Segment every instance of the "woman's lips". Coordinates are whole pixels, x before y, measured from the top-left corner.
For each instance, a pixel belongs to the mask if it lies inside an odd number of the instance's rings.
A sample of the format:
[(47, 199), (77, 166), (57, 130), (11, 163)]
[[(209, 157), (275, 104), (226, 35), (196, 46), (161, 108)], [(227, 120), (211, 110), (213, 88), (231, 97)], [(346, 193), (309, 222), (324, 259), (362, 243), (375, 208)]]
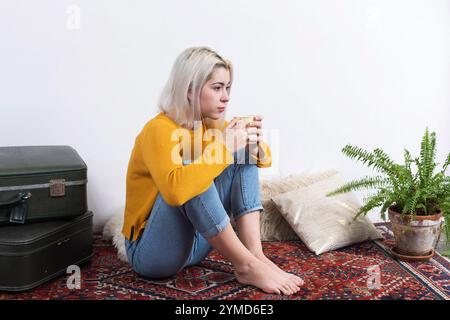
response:
[(225, 108), (223, 107), (219, 108), (221, 107), (218, 108), (219, 112), (221, 112), (225, 111)]

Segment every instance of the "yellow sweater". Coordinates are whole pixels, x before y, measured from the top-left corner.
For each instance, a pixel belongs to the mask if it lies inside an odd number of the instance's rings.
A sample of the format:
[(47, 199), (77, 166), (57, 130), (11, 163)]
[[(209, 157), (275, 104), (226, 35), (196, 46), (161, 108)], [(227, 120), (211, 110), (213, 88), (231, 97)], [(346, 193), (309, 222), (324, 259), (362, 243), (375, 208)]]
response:
[[(182, 148), (183, 138), (188, 139), (185, 135), (173, 134), (179, 132), (188, 133), (191, 139), (191, 148), (195, 156), (194, 143), (194, 137), (205, 140), (202, 136), (204, 131), (209, 128), (204, 126), (196, 130), (188, 130), (183, 128), (165, 114), (161, 112), (147, 123), (137, 137), (129, 161), (126, 180), (126, 202), (122, 232), (125, 237), (130, 240), (136, 240), (141, 234), (149, 217), (153, 205), (159, 192), (167, 204), (174, 206), (180, 206), (191, 199), (207, 190), (212, 184), (214, 179), (222, 173), (224, 169), (234, 162), (233, 156), (223, 144), (212, 137), (210, 141), (203, 141), (200, 157), (191, 156)], [(265, 154), (261, 158), (255, 159), (258, 167), (271, 167), (271, 152), (266, 144), (260, 143)], [(189, 160), (195, 159), (192, 164), (183, 165), (183, 160)], [(217, 155), (221, 161), (215, 161)]]

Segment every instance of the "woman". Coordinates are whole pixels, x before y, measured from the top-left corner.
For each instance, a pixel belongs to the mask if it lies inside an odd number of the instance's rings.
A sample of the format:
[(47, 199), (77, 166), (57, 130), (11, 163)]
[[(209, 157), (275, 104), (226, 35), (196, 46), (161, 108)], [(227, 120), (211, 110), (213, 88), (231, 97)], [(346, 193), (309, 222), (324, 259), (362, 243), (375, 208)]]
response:
[[(195, 47), (184, 50), (175, 61), (170, 77), (161, 95), (159, 106), (161, 112), (146, 124), (136, 139), (129, 163), (127, 174), (126, 204), (123, 230), (128, 258), (134, 270), (142, 276), (153, 278), (170, 277), (186, 267), (197, 264), (205, 258), (213, 247), (233, 264), (237, 281), (244, 284), (254, 285), (266, 292), (289, 295), (297, 292), (303, 283), (302, 279), (279, 268), (264, 255), (260, 239), (259, 215), (263, 208), (260, 202), (258, 168), (271, 166), (270, 151), (262, 141), (261, 128), (262, 116), (254, 116), (254, 121), (245, 127), (238, 117), (229, 122), (225, 122), (225, 111), (229, 98), (233, 72), (231, 63), (207, 47)], [(230, 223), (230, 216), (235, 221), (238, 236)], [(242, 162), (242, 154), (248, 161)]]

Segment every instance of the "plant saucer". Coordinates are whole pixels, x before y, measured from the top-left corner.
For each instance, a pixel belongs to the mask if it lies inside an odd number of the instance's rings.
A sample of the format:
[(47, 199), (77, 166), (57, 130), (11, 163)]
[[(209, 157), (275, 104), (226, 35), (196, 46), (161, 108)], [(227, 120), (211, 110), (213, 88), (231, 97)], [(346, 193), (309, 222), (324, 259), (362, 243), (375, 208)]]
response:
[(391, 250), (392, 254), (397, 258), (400, 260), (408, 262), (415, 262), (426, 261), (433, 257), (435, 253), (435, 251), (433, 248), (428, 255), (418, 256), (414, 256), (406, 255), (398, 253), (396, 247), (393, 247)]

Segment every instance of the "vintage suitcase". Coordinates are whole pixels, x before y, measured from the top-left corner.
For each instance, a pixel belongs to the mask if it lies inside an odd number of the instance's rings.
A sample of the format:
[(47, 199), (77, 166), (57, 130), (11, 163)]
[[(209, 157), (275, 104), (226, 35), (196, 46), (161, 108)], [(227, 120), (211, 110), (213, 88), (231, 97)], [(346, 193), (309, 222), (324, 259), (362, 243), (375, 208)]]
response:
[(83, 214), (87, 211), (87, 198), (86, 194), (87, 174), (87, 166), (74, 149), (69, 146), (22, 146), (20, 147), (0, 147), (0, 224), (23, 223), (70, 218)]
[(56, 221), (33, 223), (21, 225), (0, 226), (0, 291), (24, 291), (35, 287), (59, 275), (66, 273), (69, 266), (74, 265), (78, 266), (92, 257), (93, 229), (93, 213), (89, 211), (84, 214), (67, 221)]

